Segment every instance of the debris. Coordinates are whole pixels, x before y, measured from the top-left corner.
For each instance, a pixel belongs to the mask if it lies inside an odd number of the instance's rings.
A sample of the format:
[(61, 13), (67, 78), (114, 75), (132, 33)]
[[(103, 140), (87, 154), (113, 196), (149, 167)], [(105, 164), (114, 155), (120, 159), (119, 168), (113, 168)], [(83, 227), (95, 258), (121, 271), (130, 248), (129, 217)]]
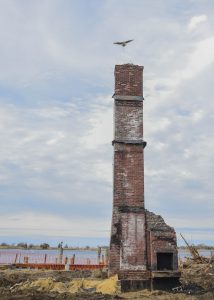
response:
[(214, 264), (201, 264), (193, 261), (189, 267), (182, 270), (181, 283), (179, 287), (170, 293), (156, 290), (152, 292), (148, 290), (143, 290), (136, 292), (120, 293), (116, 276), (108, 279), (102, 280), (102, 278), (94, 278), (92, 272), (79, 272), (74, 271), (68, 272), (64, 271), (16, 270), (8, 270), (0, 271), (0, 288), (1, 300), (48, 300), (52, 299), (59, 300), (99, 300), (122, 299), (173, 300), (209, 300), (214, 299)]
[(120, 291), (119, 290), (117, 282), (118, 282), (118, 278), (117, 275), (114, 276), (104, 280), (101, 282), (96, 286), (96, 290), (97, 292), (101, 292), (103, 294), (111, 294), (111, 295), (115, 294)]
[(183, 293), (191, 295), (199, 295), (205, 293), (205, 289), (204, 289), (200, 286), (196, 284), (192, 283), (189, 284), (180, 286), (172, 289), (173, 292), (176, 293)]
[(116, 275), (112, 277), (104, 280), (82, 279), (73, 279), (72, 281), (65, 283), (56, 281), (52, 278), (40, 278), (36, 280), (32, 281), (28, 281), (21, 283), (16, 284), (10, 288), (11, 292), (16, 292), (20, 290), (29, 290), (33, 289), (39, 291), (49, 292), (68, 293), (72, 293), (72, 294), (80, 292), (94, 292), (113, 295), (118, 293), (118, 284), (117, 286), (118, 279)]
[(189, 244), (186, 240), (180, 232), (180, 234), (181, 236), (187, 246), (189, 250), (191, 255), (192, 255), (192, 259), (196, 262), (203, 263), (208, 263), (210, 260), (208, 258), (204, 257), (201, 255), (200, 255), (198, 251), (194, 245), (189, 245)]

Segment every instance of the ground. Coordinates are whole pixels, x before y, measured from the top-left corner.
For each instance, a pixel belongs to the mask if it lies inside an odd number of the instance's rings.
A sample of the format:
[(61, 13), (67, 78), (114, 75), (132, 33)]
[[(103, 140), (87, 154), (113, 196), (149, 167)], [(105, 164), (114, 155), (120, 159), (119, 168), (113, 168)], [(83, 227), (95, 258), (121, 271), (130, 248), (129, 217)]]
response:
[(192, 264), (181, 269), (182, 274), (181, 281), (182, 288), (178, 288), (176, 293), (171, 292), (155, 291), (151, 292), (147, 290), (125, 293), (120, 293), (118, 286), (118, 282), (116, 277), (106, 279), (106, 272), (96, 271), (49, 271), (6, 269), (0, 271), (0, 299), (3, 300), (41, 300), (51, 299), (80, 300), (96, 300), (125, 299), (148, 300), (210, 300), (214, 299), (214, 264)]

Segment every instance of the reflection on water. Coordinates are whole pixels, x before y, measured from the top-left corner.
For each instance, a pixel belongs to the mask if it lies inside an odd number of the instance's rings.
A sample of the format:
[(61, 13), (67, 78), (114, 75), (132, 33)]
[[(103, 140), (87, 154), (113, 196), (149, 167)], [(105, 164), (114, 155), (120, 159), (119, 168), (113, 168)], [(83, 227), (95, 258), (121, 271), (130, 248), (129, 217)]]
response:
[[(0, 254), (6, 251), (9, 253), (10, 252), (20, 253), (25, 254), (43, 254), (45, 253), (53, 255), (59, 255), (59, 249), (44, 249), (46, 250), (38, 249), (1, 249), (0, 252)], [(81, 258), (82, 256), (82, 258), (87, 256), (89, 258), (96, 258), (97, 256), (97, 251), (95, 250), (71, 250), (63, 249), (63, 254), (66, 256), (73, 256), (73, 254)], [(185, 257), (191, 257), (191, 255), (188, 249), (178, 249), (178, 254), (181, 259)], [(201, 249), (199, 252), (202, 256), (209, 257), (210, 257), (211, 253), (213, 253), (214, 255), (214, 250)], [(102, 250), (102, 254), (105, 254), (105, 250)]]
[[(53, 264), (64, 263), (68, 262), (72, 264), (94, 264), (104, 263), (107, 259), (105, 255), (106, 254), (104, 250), (100, 252), (93, 250), (71, 250), (63, 249), (63, 252), (60, 251), (60, 249), (47, 249), (43, 250), (29, 249), (2, 249), (0, 252), (0, 264), (26, 263), (49, 263)], [(71, 262), (72, 259), (72, 263)]]
[[(27, 255), (31, 263), (37, 263), (45, 261), (47, 263), (59, 263), (59, 259), (60, 253), (59, 249), (47, 249), (43, 250), (27, 249), (2, 249), (0, 252), (0, 264), (7, 263), (22, 263)], [(98, 252), (95, 250), (71, 250), (63, 249), (63, 259), (67, 258), (70, 259), (75, 256), (75, 264), (86, 264), (90, 260), (90, 264), (96, 264), (100, 262), (105, 256), (105, 262), (107, 259), (104, 248), (100, 254), (98, 259)], [(186, 256), (187, 257), (192, 257), (188, 249), (178, 249), (178, 256), (180, 260), (184, 260)], [(209, 257), (214, 254), (214, 250), (207, 250), (203, 249), (198, 251), (202, 256)]]
[[(178, 251), (178, 255), (181, 260), (185, 258), (186, 257), (191, 257), (191, 255), (189, 251), (187, 250), (189, 249), (179, 249)], [(214, 250), (201, 249), (197, 251), (199, 252), (199, 254), (205, 257), (212, 257), (210, 256), (214, 254)]]

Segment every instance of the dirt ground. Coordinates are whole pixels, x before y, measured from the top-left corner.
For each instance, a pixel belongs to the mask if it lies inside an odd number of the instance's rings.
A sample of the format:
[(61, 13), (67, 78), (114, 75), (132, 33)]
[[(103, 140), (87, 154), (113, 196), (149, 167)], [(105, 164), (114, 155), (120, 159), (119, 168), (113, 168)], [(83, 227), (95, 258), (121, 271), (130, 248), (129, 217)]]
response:
[(151, 292), (147, 290), (138, 291), (138, 292), (121, 293), (118, 284), (117, 277), (107, 278), (106, 272), (96, 271), (54, 271), (22, 270), (10, 269), (0, 270), (0, 300), (7, 300), (17, 299), (24, 300), (45, 300), (49, 299), (84, 300), (91, 300), (125, 299), (148, 300), (214, 300), (214, 264), (192, 264), (181, 269), (182, 274), (181, 281), (181, 286), (174, 292), (155, 291)]

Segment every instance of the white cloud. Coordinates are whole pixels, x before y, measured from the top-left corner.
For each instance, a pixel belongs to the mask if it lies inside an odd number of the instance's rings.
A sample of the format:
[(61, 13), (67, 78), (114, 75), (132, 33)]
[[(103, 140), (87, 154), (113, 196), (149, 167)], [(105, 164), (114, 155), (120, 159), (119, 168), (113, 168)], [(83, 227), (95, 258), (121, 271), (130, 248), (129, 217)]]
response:
[(189, 55), (189, 60), (187, 65), (181, 73), (181, 77), (183, 80), (192, 78), (196, 76), (203, 71), (203, 70), (214, 62), (214, 55), (213, 57), (214, 49), (214, 36), (210, 36), (212, 37), (207, 38), (196, 43), (195, 47), (194, 45), (194, 49)]
[[(184, 54), (184, 60), (180, 64), (179, 68), (173, 69), (171, 74), (168, 73), (169, 77), (164, 77), (164, 72), (160, 78), (154, 78), (148, 82), (150, 87), (152, 91), (152, 95), (155, 99), (155, 95), (159, 95), (162, 101), (166, 102), (168, 98), (172, 96), (172, 95), (178, 87), (179, 85), (183, 84), (184, 81), (192, 79), (200, 75), (204, 70), (212, 65), (214, 61), (214, 55), (213, 57), (214, 49), (214, 35), (209, 37), (192, 43), (190, 48), (188, 52)], [(179, 54), (179, 60), (182, 60), (183, 55)], [(162, 88), (159, 92), (156, 88), (160, 86)]]
[(193, 122), (198, 122), (202, 120), (205, 116), (206, 113), (201, 109), (192, 113), (192, 118)]
[[(90, 1), (86, 2), (91, 13), (82, 9), (78, 2), (54, 1), (30, 1), (23, 4), (6, 2), (0, 2), (0, 38), (1, 42), (0, 57), (1, 74), (0, 79), (1, 90), (0, 129), (1, 142), (0, 153), (0, 174), (2, 209), (12, 212), (6, 215), (9, 221), (3, 219), (8, 234), (12, 234), (12, 228), (17, 226), (22, 233), (22, 223), (13, 223), (12, 217), (16, 215), (15, 211), (22, 208), (23, 214), (19, 214), (30, 228), (27, 232), (34, 232), (32, 224), (38, 221), (49, 229), (51, 224), (63, 223), (61, 229), (72, 226), (71, 222), (60, 217), (69, 214), (76, 214), (75, 222), (79, 225), (84, 218), (90, 224), (91, 232), (97, 226), (106, 228), (106, 220), (111, 215), (112, 191), (112, 153), (113, 125), (112, 97), (114, 81), (113, 68), (115, 63), (126, 60), (145, 65), (144, 80), (145, 109), (144, 114), (144, 132), (148, 145), (145, 150), (146, 204), (158, 213), (164, 213), (166, 218), (171, 217), (170, 225), (178, 226), (190, 218), (181, 209), (191, 211), (191, 223), (194, 228), (198, 222), (198, 211), (205, 215), (214, 210), (212, 198), (213, 192), (212, 180), (214, 167), (213, 146), (213, 84), (214, 40), (212, 19), (207, 17), (213, 13), (213, 5), (206, 7), (202, 4), (197, 8), (193, 6), (187, 6), (183, 0), (182, 10), (175, 10), (173, 1), (147, 2), (125, 0), (119, 1), (105, 1), (93, 8)], [(134, 38), (134, 42), (124, 50), (112, 45), (112, 41), (128, 37)], [(75, 227), (77, 235), (86, 234), (84, 221), (80, 228)], [(186, 23), (186, 15), (196, 16), (190, 20), (187, 31)], [(98, 212), (103, 214), (103, 223), (97, 220)], [(206, 224), (211, 226), (210, 216)], [(26, 234), (25, 227), (22, 234)]]
[(207, 20), (207, 15), (203, 14), (204, 15), (195, 16), (191, 18), (189, 23), (188, 26), (188, 30), (191, 31), (195, 30), (200, 24), (206, 22)]
[(46, 142), (47, 145), (51, 145), (50, 146), (60, 142), (61, 140), (65, 138), (65, 137), (64, 133), (60, 132), (56, 132), (54, 135), (56, 136)]
[(110, 222), (102, 220), (94, 219), (87, 219), (79, 217), (75, 218), (75, 217), (70, 218), (60, 217), (56, 215), (46, 214), (42, 213), (38, 214), (31, 212), (23, 212), (25, 213), (7, 214), (1, 215), (0, 220), (0, 232), (1, 236), (16, 236), (28, 236), (31, 234), (35, 235), (48, 236), (63, 236), (72, 237), (76, 236), (93, 237), (99, 237), (103, 236), (107, 237), (109, 233), (109, 224)]
[[(182, 218), (182, 219), (174, 217), (172, 219), (169, 215), (167, 218), (167, 222), (168, 224), (173, 223), (175, 227), (180, 228), (180, 230), (187, 228), (189, 229), (189, 231), (190, 233), (195, 226), (199, 231), (198, 227), (202, 230), (207, 228), (212, 229), (213, 229), (214, 232), (213, 223), (213, 221), (211, 217), (206, 218), (199, 224), (198, 222), (198, 226), (195, 223), (195, 221), (194, 214), (190, 214), (189, 213), (188, 218)], [(210, 234), (211, 236), (211, 233)]]
[[(105, 107), (100, 106), (96, 107), (94, 111), (92, 113), (89, 120), (90, 124), (90, 128), (85, 130), (85, 134), (86, 135), (81, 138), (81, 142), (84, 147), (90, 149), (95, 149), (104, 144), (108, 144), (112, 141), (113, 137), (113, 99), (110, 107), (103, 106)], [(106, 97), (106, 96), (103, 98), (111, 99), (111, 97)]]

